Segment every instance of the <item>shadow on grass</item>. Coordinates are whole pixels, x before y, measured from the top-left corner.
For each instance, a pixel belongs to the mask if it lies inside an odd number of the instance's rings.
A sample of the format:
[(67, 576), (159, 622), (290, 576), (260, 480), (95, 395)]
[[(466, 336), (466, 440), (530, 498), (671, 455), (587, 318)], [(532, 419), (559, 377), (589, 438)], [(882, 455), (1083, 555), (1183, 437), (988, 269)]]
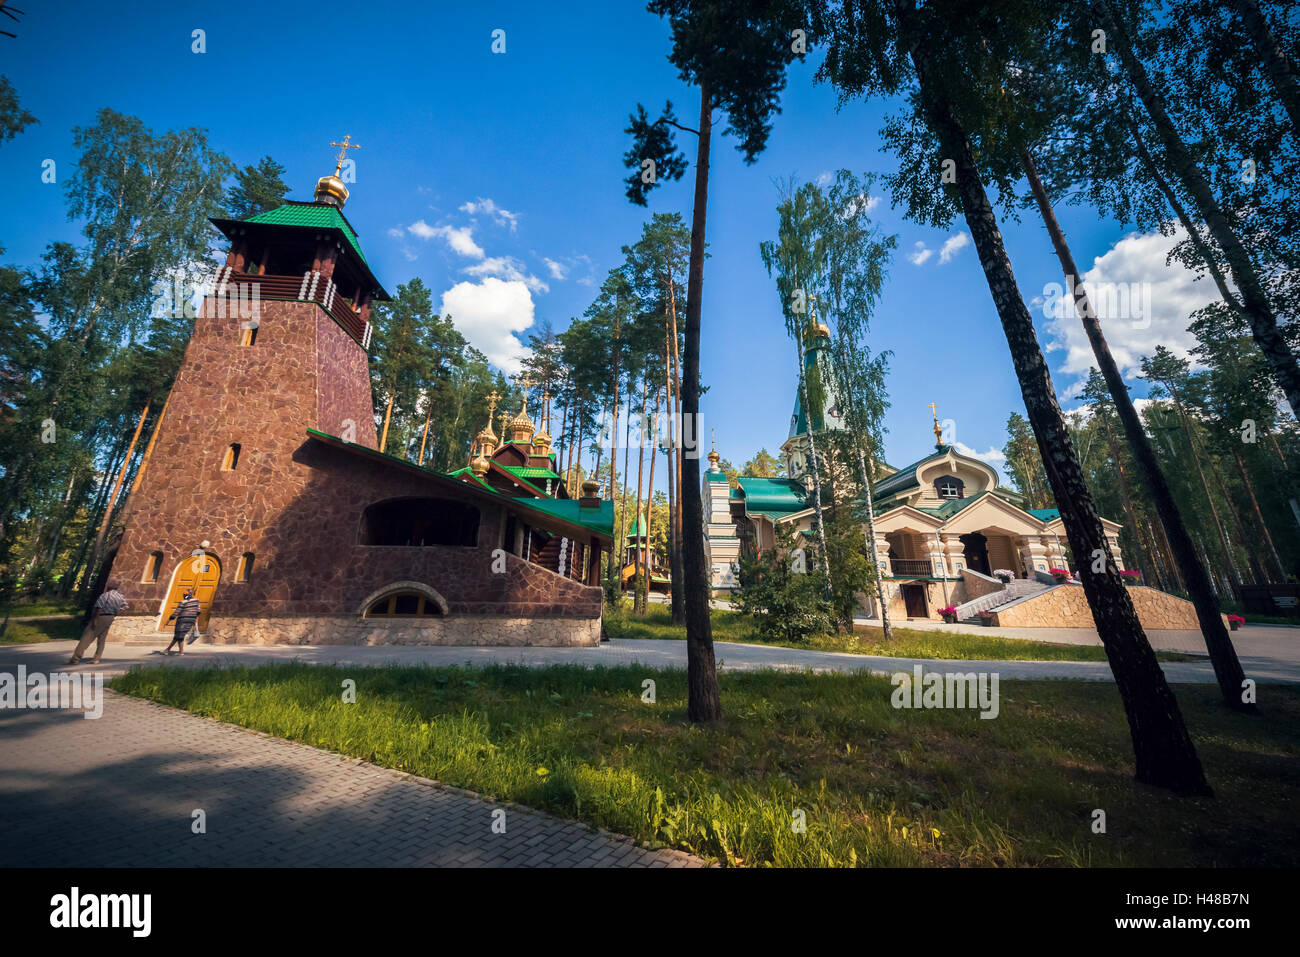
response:
[[(294, 663), (251, 668), (137, 670), (113, 682), (121, 690), (312, 745), (582, 820), (639, 838), (746, 865), (1294, 865), (1300, 857), (1300, 829), (1288, 803), (1300, 778), (1300, 689), (1272, 688), (1263, 715), (1248, 719), (1219, 707), (1214, 687), (1180, 687), (1178, 696), (1218, 797), (1210, 800), (1185, 800), (1133, 784), (1131, 747), (1117, 692), (1108, 682), (1003, 681), (1000, 717), (983, 721), (973, 710), (894, 710), (889, 679), (862, 674), (728, 673), (721, 676), (725, 719), (711, 728), (686, 723), (686, 675), (681, 669), (556, 667), (322, 667)], [(1092, 811), (1107, 811), (1108, 833), (1092, 833)], [(355, 682), (355, 703), (343, 699), (348, 682)]]

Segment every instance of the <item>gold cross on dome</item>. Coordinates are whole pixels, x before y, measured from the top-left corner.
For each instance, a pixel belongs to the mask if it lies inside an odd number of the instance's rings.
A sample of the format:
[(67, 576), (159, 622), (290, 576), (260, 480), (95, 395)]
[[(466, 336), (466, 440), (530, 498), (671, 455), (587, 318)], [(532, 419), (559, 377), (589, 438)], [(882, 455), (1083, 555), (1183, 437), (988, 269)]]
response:
[(513, 377), (512, 381), (517, 385), (521, 387), (522, 393), (522, 412), (526, 415), (527, 409), (527, 390), (536, 383), (529, 372), (525, 372), (517, 376)]
[(346, 158), (348, 149), (361, 149), (360, 144), (350, 144), (350, 134), (348, 134), (342, 143), (336, 142), (331, 142), (330, 145), (340, 147), (337, 162), (335, 174), (336, 176), (341, 172), (341, 168)]
[(502, 397), (494, 390), (485, 397), (489, 405), (488, 427), (490, 428), (496, 406)]

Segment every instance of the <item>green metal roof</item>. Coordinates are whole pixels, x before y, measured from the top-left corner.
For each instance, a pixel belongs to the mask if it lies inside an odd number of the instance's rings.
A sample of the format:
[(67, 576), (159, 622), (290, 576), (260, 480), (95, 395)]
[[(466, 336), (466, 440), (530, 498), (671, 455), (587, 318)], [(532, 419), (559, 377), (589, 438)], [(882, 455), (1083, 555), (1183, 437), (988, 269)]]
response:
[(629, 538), (639, 538), (646, 535), (643, 516), (639, 516), (633, 529), (624, 537)]
[[(819, 336), (804, 354), (804, 376), (812, 389), (814, 368), (821, 388), (821, 409), (814, 414), (812, 423), (814, 430), (843, 429), (844, 423), (829, 341)], [(808, 417), (804, 409), (802, 389), (797, 384), (794, 409), (788, 438), (808, 433)]]
[(543, 467), (507, 466), (501, 466), (508, 471), (518, 477), (528, 479), (547, 479), (560, 480), (560, 476), (551, 469)]
[(609, 537), (613, 537), (614, 513), (614, 504), (612, 500), (602, 500), (597, 508), (583, 508), (578, 500), (512, 498), (510, 503), (546, 513)]
[(759, 478), (739, 477), (738, 482), (748, 512), (767, 512), (771, 511), (787, 513), (801, 510), (807, 507), (807, 494), (801, 484), (794, 480), (782, 478)]
[(1044, 509), (1026, 509), (1027, 513), (1044, 522), (1051, 522), (1060, 516), (1059, 509), (1053, 508), (1048, 508)]
[(355, 254), (369, 269), (369, 265), (361, 250), (357, 235), (339, 209), (328, 204), (312, 203), (300, 203), (292, 201), (278, 207), (252, 216), (245, 222), (273, 225), (280, 225), (313, 228), (329, 228), (341, 230)]

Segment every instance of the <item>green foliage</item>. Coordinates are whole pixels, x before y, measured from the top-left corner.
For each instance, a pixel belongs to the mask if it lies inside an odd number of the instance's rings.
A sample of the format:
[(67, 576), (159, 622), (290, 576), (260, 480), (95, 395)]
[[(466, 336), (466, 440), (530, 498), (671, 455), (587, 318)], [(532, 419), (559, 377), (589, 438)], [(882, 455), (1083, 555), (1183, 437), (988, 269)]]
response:
[(874, 566), (869, 557), (864, 535), (864, 517), (854, 509), (842, 508), (825, 526), (826, 542), (832, 586), (831, 603), (835, 622), (842, 631), (851, 632), (853, 628), (853, 619), (860, 606), (859, 595), (870, 595), (875, 584)]
[(32, 124), (38, 122), (34, 115), (20, 106), (17, 94), (12, 84), (6, 76), (0, 74), (0, 144), (11, 139)]
[(291, 189), (282, 179), (286, 167), (265, 155), (254, 165), (249, 165), (235, 172), (236, 182), (226, 196), (226, 207), (230, 218), (243, 220), (263, 212), (279, 207)]
[(1037, 442), (1027, 420), (1018, 413), (1012, 412), (1007, 423), (1008, 440), (1003, 450), (1006, 457), (1004, 467), (1008, 476), (1016, 488), (1025, 498), (1025, 508), (1048, 508), (1053, 506), (1050, 488)]
[(776, 546), (754, 553), (742, 552), (737, 573), (738, 586), (733, 595), (733, 603), (740, 612), (752, 619), (760, 634), (788, 641), (803, 641), (810, 637), (833, 629), (833, 605), (823, 594), (821, 576), (814, 573), (815, 565), (810, 542), (796, 548), (794, 534), (787, 523), (776, 526)]

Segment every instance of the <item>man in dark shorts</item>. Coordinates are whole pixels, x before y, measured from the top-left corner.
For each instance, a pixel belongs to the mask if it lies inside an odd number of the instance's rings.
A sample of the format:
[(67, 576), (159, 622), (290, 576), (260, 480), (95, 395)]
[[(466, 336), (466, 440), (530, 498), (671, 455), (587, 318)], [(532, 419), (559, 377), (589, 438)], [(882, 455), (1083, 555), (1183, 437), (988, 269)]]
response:
[(182, 600), (169, 618), (169, 622), (175, 619), (174, 637), (165, 650), (164, 654), (171, 654), (171, 648), (173, 644), (178, 646), (179, 654), (183, 655), (186, 639), (195, 626), (201, 611), (200, 604), (192, 589), (185, 592)]

